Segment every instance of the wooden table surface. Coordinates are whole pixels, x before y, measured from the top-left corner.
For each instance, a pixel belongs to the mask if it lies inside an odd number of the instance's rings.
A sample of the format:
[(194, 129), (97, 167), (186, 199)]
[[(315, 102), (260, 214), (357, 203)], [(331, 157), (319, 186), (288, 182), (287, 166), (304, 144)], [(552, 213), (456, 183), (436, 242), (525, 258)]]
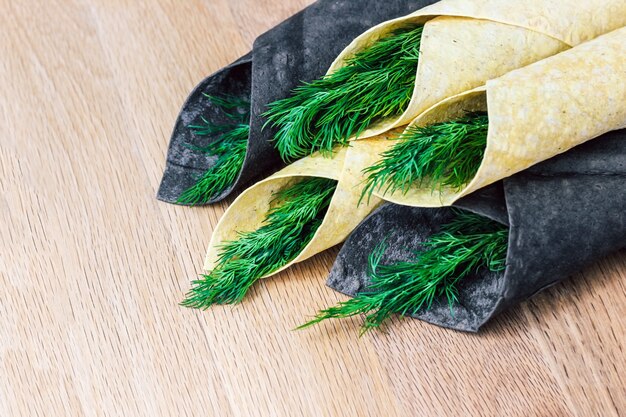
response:
[(307, 0), (171, 0), (135, 1), (109, 0), (0, 1), (0, 133), (0, 283), (3, 293), (0, 303), (0, 416), (461, 416), (626, 416), (626, 250), (611, 256), (501, 317), (477, 336), (450, 331), (412, 320), (395, 320), (386, 330), (358, 337), (359, 318), (329, 323), (307, 331), (291, 331), (314, 311), (344, 298), (323, 285), (337, 249), (331, 250), (256, 286), (246, 301), (237, 307), (216, 307), (202, 313), (177, 306), (201, 266), (211, 231), (228, 204), (191, 209), (160, 203), (154, 197), (162, 173), (169, 135), (180, 105), (196, 82), (249, 50), (255, 37), (311, 2)]

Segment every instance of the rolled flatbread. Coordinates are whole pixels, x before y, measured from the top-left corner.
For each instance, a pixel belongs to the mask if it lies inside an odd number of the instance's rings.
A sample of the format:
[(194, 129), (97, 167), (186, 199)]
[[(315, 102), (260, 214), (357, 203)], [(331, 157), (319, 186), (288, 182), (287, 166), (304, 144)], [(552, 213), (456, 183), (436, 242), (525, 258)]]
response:
[[(585, 266), (626, 246), (626, 129), (609, 133), (598, 139), (579, 146), (574, 149), (461, 199), (453, 206), (476, 213), (509, 226), (509, 236), (505, 270), (498, 273), (483, 271), (461, 281), (458, 300), (451, 311), (446, 300), (438, 300), (428, 309), (420, 311), (415, 317), (437, 325), (464, 331), (477, 331), (499, 313), (514, 306), (546, 288), (558, 283)], [(327, 283), (331, 288), (349, 295), (354, 295), (367, 289), (369, 279), (367, 268), (369, 255), (385, 236), (389, 245), (383, 263), (411, 260), (416, 249), (452, 217), (451, 208), (417, 208), (387, 203), (376, 210), (351, 234), (342, 248), (333, 266)]]
[[(220, 248), (224, 242), (235, 240), (240, 233), (259, 229), (263, 224), (264, 219), (271, 206), (275, 193), (304, 177), (317, 177), (337, 180), (337, 186), (323, 221), (308, 244), (295, 259), (262, 278), (271, 276), (291, 266), (344, 241), (360, 222), (376, 208), (383, 201), (375, 197), (367, 201), (360, 202), (363, 178), (362, 170), (372, 163), (372, 154), (366, 151), (382, 144), (388, 139), (386, 135), (357, 142), (350, 147), (339, 148), (332, 158), (324, 157), (318, 153), (297, 161), (247, 189), (231, 204), (214, 229), (205, 259), (204, 270), (211, 271), (218, 264)], [(393, 131), (388, 134), (398, 134)]]
[(187, 144), (208, 145), (200, 138), (196, 138), (188, 126), (199, 122), (203, 116), (209, 123), (221, 124), (229, 121), (205, 95), (238, 97), (250, 103), (250, 132), (246, 156), (239, 176), (231, 186), (208, 203), (220, 201), (235, 191), (240, 191), (255, 181), (279, 170), (283, 165), (271, 142), (275, 131), (270, 128), (262, 129), (265, 122), (261, 116), (267, 109), (267, 104), (288, 96), (291, 90), (301, 83), (321, 77), (342, 49), (363, 31), (383, 21), (404, 15), (434, 2), (434, 0), (387, 0), (383, 2), (372, 0), (320, 0), (257, 38), (251, 52), (200, 82), (183, 105), (174, 127), (169, 146), (164, 174), (156, 197), (165, 202), (176, 203), (179, 196), (195, 183), (196, 179), (215, 163), (215, 157), (190, 149)]
[(423, 24), (424, 28), (420, 44), (420, 56), (412, 99), (402, 116), (381, 120), (358, 137), (363, 138), (374, 136), (393, 128), (405, 125), (432, 106), (447, 98), (483, 85), (487, 81), (582, 43), (626, 25), (626, 3), (622, 0), (593, 0), (584, 2), (571, 0), (530, 0), (521, 2), (505, 0), (443, 0), (403, 17), (385, 22), (367, 31), (355, 39), (339, 56), (330, 68), (329, 73), (346, 64), (346, 60), (381, 37), (403, 26)]
[[(410, 126), (423, 126), (455, 119), (470, 111), (487, 111), (489, 120), (489, 128), (482, 162), (472, 180), (460, 189), (429, 183), (415, 184), (405, 191), (387, 192), (384, 185), (373, 194), (397, 204), (424, 207), (436, 207), (450, 205), (460, 198), (486, 186), (610, 131), (626, 127), (626, 26), (574, 48), (489, 81), (486, 85), (449, 98), (430, 108), (415, 119)], [(383, 151), (391, 148), (396, 141), (391, 140)], [(370, 151), (381, 154), (380, 149)]]
[(250, 133), (246, 155), (240, 174), (233, 184), (209, 202), (218, 201), (281, 168), (283, 164), (271, 142), (276, 130), (270, 128), (262, 129), (265, 121), (261, 115), (267, 110), (267, 104), (288, 96), (291, 90), (301, 83), (321, 77), (330, 64), (329, 74), (340, 67), (356, 52), (399, 27), (414, 24), (425, 24), (420, 46), (420, 57), (412, 100), (402, 116), (380, 121), (361, 134), (360, 138), (373, 137), (388, 130), (408, 123), (428, 108), (446, 98), (481, 85), (487, 80), (554, 54), (626, 24), (626, 4), (621, 0), (596, 0), (584, 2), (548, 0), (529, 0), (525, 2), (512, 2), (508, 0), (444, 0), (435, 4), (430, 0), (390, 0), (383, 2), (371, 0), (320, 0), (314, 4), (258, 38), (249, 54), (201, 82), (188, 98), (176, 122), (168, 152), (166, 167), (157, 197), (164, 201), (173, 202), (216, 162), (216, 158), (192, 150), (184, 144), (197, 143), (187, 126), (203, 117), (213, 124), (223, 122), (224, 117), (203, 94), (218, 96), (231, 95), (250, 101)]

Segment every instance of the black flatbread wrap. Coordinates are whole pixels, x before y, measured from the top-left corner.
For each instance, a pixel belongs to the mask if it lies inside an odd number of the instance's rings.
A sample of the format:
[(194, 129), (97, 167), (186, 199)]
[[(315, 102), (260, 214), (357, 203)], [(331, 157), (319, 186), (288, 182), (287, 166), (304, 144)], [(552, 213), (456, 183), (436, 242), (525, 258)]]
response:
[[(495, 274), (486, 270), (462, 281), (459, 290), (459, 302), (451, 309), (445, 300), (437, 300), (429, 310), (420, 311), (415, 317), (440, 326), (463, 331), (476, 332), (497, 314), (531, 297), (535, 294), (561, 281), (590, 263), (626, 246), (626, 129), (609, 133), (579, 146), (570, 151), (470, 195), (457, 202), (455, 206), (487, 217), (510, 226), (506, 270)], [(347, 240), (336, 259), (327, 282), (331, 288), (351, 296), (366, 289), (369, 281), (367, 273), (367, 259), (372, 250), (385, 236), (389, 247), (382, 262), (408, 260), (421, 243), (452, 218), (452, 208), (414, 208), (387, 203), (382, 206), (363, 221)]]
[(302, 82), (311, 81), (324, 75), (338, 54), (356, 37), (366, 30), (384, 21), (405, 15), (435, 2), (436, 0), (320, 0), (257, 38), (254, 43), (252, 51), (226, 67), (204, 79), (192, 92), (183, 106), (176, 122), (169, 145), (165, 171), (156, 198), (166, 202), (175, 203), (182, 192), (193, 185), (198, 177), (215, 163), (216, 158), (192, 150), (186, 145), (207, 146), (207, 140), (196, 136), (186, 127), (190, 124), (201, 123), (201, 116), (213, 123), (225, 123), (225, 116), (203, 95), (234, 96), (250, 101), (251, 110), (250, 135), (246, 157), (239, 176), (231, 187), (208, 203), (216, 202), (260, 179), (270, 175), (285, 166), (271, 142), (276, 131), (270, 128), (263, 129), (265, 119), (261, 116), (267, 109), (267, 104), (288, 96), (291, 91)]

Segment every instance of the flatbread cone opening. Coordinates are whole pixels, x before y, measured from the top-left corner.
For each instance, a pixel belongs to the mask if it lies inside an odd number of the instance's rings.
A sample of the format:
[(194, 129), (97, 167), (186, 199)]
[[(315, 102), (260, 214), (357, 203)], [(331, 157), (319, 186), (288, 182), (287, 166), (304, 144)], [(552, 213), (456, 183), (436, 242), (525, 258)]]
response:
[(383, 135), (379, 137), (365, 140), (348, 147), (340, 147), (331, 158), (321, 156), (319, 153), (295, 162), (277, 173), (245, 190), (231, 205), (225, 213), (213, 232), (205, 260), (204, 269), (211, 272), (219, 262), (220, 249), (224, 242), (235, 240), (240, 233), (257, 230), (262, 226), (266, 215), (272, 206), (275, 193), (307, 177), (325, 178), (337, 181), (337, 185), (324, 218), (313, 237), (296, 258), (262, 278), (270, 276), (344, 241), (356, 226), (383, 201), (375, 197), (367, 201), (360, 202), (363, 182), (362, 170), (373, 162), (372, 158), (377, 154), (369, 153), (369, 149), (375, 149), (388, 140), (388, 136)]
[(447, 98), (482, 85), (488, 80), (553, 55), (603, 34), (622, 27), (626, 25), (626, 3), (622, 0), (594, 0), (585, 2), (566, 0), (533, 0), (522, 2), (514, 2), (507, 0), (443, 0), (404, 17), (388, 21), (372, 28), (355, 39), (338, 57), (329, 69), (328, 75), (345, 65), (350, 58), (379, 39), (402, 27), (424, 25), (420, 46), (420, 55), (414, 89), (410, 103), (402, 115), (381, 120), (359, 135), (360, 139), (375, 136), (390, 129), (405, 125), (432, 106)]
[[(487, 111), (489, 122), (484, 156), (473, 178), (460, 189), (431, 183), (427, 179), (413, 183), (409, 189), (393, 191), (386, 183), (374, 190), (374, 195), (397, 204), (425, 207), (437, 207), (450, 205), (460, 198), (486, 186), (606, 133), (626, 126), (626, 28), (622, 28), (569, 50), (487, 82), (486, 86), (477, 88), (442, 101), (413, 120), (409, 127), (422, 126), (453, 120), (473, 111)], [(392, 148), (397, 143), (397, 139), (386, 142), (383, 152)], [(382, 151), (371, 149), (372, 153), (379, 152), (378, 162)]]

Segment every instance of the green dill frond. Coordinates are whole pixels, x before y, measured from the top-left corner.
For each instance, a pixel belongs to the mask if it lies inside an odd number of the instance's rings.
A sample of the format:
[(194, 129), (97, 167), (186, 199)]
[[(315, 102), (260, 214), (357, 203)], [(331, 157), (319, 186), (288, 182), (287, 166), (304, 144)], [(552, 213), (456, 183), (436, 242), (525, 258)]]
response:
[(212, 104), (216, 106), (229, 118), (240, 123), (248, 123), (250, 118), (250, 103), (247, 99), (231, 95), (219, 96), (210, 95), (205, 93), (204, 95)]
[[(195, 135), (200, 136), (212, 136), (222, 134), (228, 132), (232, 128), (232, 124), (213, 124), (206, 120), (203, 116), (201, 119), (204, 124), (190, 125), (187, 126)], [(203, 151), (203, 148), (196, 148), (192, 145), (186, 145), (195, 150)]]
[(475, 112), (455, 120), (439, 123), (424, 127), (411, 127), (400, 136), (399, 140), (390, 150), (383, 152), (380, 161), (362, 171), (367, 175), (366, 184), (362, 196), (371, 195), (375, 189), (382, 189), (384, 193), (400, 191), (405, 193), (415, 185), (431, 184), (433, 188), (440, 187), (450, 187), (454, 189), (460, 189), (472, 179), (480, 166), (486, 144), (489, 123), (487, 112)]
[(216, 163), (201, 176), (197, 180), (193, 186), (185, 190), (179, 197), (177, 201), (180, 203), (193, 205), (206, 203), (230, 187), (237, 177), (242, 167), (245, 158), (249, 133), (249, 125), (239, 125), (226, 132), (217, 140), (205, 148), (196, 148), (199, 150), (218, 156)]
[(193, 286), (182, 303), (183, 306), (205, 309), (214, 304), (228, 304), (240, 302), (253, 284), (262, 277), (282, 267), (297, 257), (312, 238), (321, 223), (336, 188), (337, 181), (321, 178), (306, 178), (274, 194), (273, 207), (267, 213), (262, 226), (254, 231), (241, 232), (235, 240), (226, 242), (220, 247), (219, 258), (216, 267), (201, 279), (193, 282)]
[(398, 262), (386, 265), (380, 263), (387, 247), (384, 241), (375, 248), (368, 258), (371, 283), (367, 291), (358, 294), (353, 298), (328, 309), (320, 311), (315, 318), (299, 328), (304, 328), (331, 318), (344, 318), (362, 314), (366, 315), (361, 333), (379, 326), (394, 313), (405, 315), (415, 314), (422, 309), (429, 309), (435, 300), (444, 296), (451, 308), (457, 300), (457, 291), (459, 282), (483, 268), (495, 272), (504, 270), (507, 252), (508, 228), (501, 224), (473, 213), (457, 211), (454, 220), (443, 226), (440, 232), (431, 236), (422, 245), (422, 250), (415, 253), (415, 258), (406, 262)]
[(284, 161), (288, 161), (306, 156), (318, 150), (330, 155), (335, 144), (345, 145), (351, 137), (358, 136), (371, 125), (380, 120), (401, 115), (408, 106), (413, 92), (423, 25), (399, 29), (349, 58), (345, 66), (322, 78), (302, 85), (294, 89), (291, 96), (268, 105), (269, 110), (263, 115), (268, 119), (266, 124), (278, 128), (274, 143)]
[(230, 96), (222, 97), (204, 95), (233, 122), (224, 124), (216, 124), (208, 122), (203, 116), (203, 124), (193, 125), (188, 126), (196, 135), (218, 137), (205, 147), (198, 147), (190, 144), (186, 145), (197, 152), (203, 152), (218, 158), (215, 164), (199, 177), (194, 185), (184, 191), (177, 200), (178, 203), (192, 205), (203, 204), (218, 196), (234, 183), (242, 168), (246, 153), (250, 127), (249, 128), (250, 107), (249, 103), (242, 99)]

